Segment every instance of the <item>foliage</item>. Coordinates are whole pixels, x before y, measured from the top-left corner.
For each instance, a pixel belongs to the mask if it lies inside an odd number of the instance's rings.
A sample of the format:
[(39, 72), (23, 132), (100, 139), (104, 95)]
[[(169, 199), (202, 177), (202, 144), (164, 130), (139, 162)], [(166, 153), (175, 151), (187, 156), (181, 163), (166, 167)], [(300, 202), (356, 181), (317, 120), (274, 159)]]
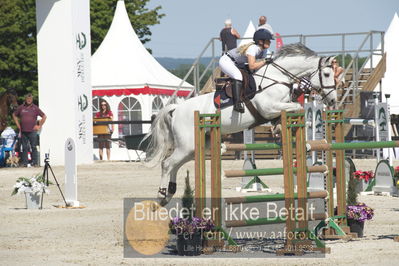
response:
[[(29, 92), (33, 94), (36, 101), (38, 94), (37, 48), (36, 41), (36, 15), (35, 0), (0, 0), (0, 93), (4, 91), (8, 88), (15, 88), (22, 102), (24, 95)], [(160, 13), (161, 5), (149, 10), (146, 5), (150, 0), (125, 0), (125, 4), (129, 15), (130, 20), (140, 40), (145, 43), (150, 40), (151, 32), (149, 27), (160, 23), (160, 19), (165, 15)], [(90, 3), (92, 53), (98, 48), (110, 26), (114, 13), (117, 1), (91, 0)]]
[(172, 219), (171, 220), (169, 226), (172, 232), (173, 233), (177, 235), (186, 234), (192, 235), (198, 232), (206, 232), (211, 231), (216, 227), (211, 219), (207, 219), (195, 217), (193, 217), (190, 219), (176, 217)]
[[(149, 0), (125, 0), (125, 5), (132, 25), (138, 37), (143, 44), (149, 41), (152, 34), (149, 27), (160, 23), (160, 19), (166, 14), (160, 14), (161, 6), (158, 6), (152, 9), (148, 9), (146, 6)], [(91, 38), (92, 38), (91, 49), (93, 54), (96, 51), (104, 38), (111, 24), (115, 11), (117, 0), (108, 1), (100, 0), (90, 0)]]
[(359, 204), (347, 206), (347, 218), (362, 222), (363, 221), (372, 219), (374, 215), (374, 210), (365, 204), (363, 203), (357, 203)]
[(357, 172), (354, 172), (349, 179), (348, 183), (347, 192), (347, 205), (356, 205), (357, 203), (357, 198), (358, 194), (356, 190), (356, 188), (358, 185), (360, 181), (354, 177), (354, 174)]
[(369, 182), (369, 180), (374, 178), (374, 173), (371, 171), (363, 171), (359, 170), (353, 173), (354, 178), (358, 179), (359, 180), (364, 180), (365, 182)]
[(0, 93), (9, 88), (15, 88), (21, 100), (25, 93), (30, 92), (37, 97), (37, 60), (36, 37), (36, 23), (35, 0), (16, 0), (12, 1), (0, 0), (0, 89)]
[(394, 168), (394, 177), (399, 178), (399, 166), (398, 166)]
[[(35, 175), (30, 178), (23, 177), (19, 177), (16, 181), (16, 183), (13, 187), (13, 190), (11, 195), (20, 194), (24, 192), (30, 192), (35, 193), (44, 192), (48, 194), (49, 192), (48, 187), (45, 183), (45, 180), (43, 176), (44, 175), (38, 174), (36, 175)], [(48, 185), (53, 183), (49, 182), (48, 181)]]
[[(191, 210), (193, 209), (194, 201), (194, 191), (191, 187), (189, 180), (189, 171), (187, 171), (187, 175), (185, 179), (185, 188), (184, 193), (182, 199), (182, 207), (188, 209), (186, 210)], [(191, 213), (193, 212), (189, 212), (189, 214), (185, 218), (191, 218)]]
[[(335, 59), (336, 58), (339, 65), (343, 67), (347, 67), (352, 60), (353, 58), (350, 54), (346, 54), (343, 58), (343, 54), (338, 54), (340, 55), (336, 55)], [(356, 62), (359, 68), (366, 62), (367, 58), (368, 57), (359, 57), (354, 60), (354, 64)]]
[(358, 203), (357, 198), (358, 194), (356, 188), (359, 183), (363, 179), (367, 181), (374, 177), (373, 172), (369, 171), (363, 171), (359, 170), (352, 173), (352, 174), (348, 182), (347, 195), (347, 209), (346, 213), (347, 219), (351, 219), (359, 221), (363, 221), (368, 220), (372, 218), (374, 214), (374, 210), (363, 203)]
[[(184, 78), (190, 69), (191, 67), (191, 65), (187, 64), (183, 64), (178, 67), (179, 68), (173, 69), (169, 69), (169, 71), (178, 77), (182, 79)], [(212, 70), (208, 70), (203, 77), (200, 82), (200, 88), (203, 88), (205, 84), (209, 78), (212, 74)], [(193, 85), (194, 85), (194, 70), (188, 77), (186, 81), (187, 82)], [(201, 64), (199, 66), (199, 76), (200, 76), (204, 73), (205, 69), (205, 65)]]

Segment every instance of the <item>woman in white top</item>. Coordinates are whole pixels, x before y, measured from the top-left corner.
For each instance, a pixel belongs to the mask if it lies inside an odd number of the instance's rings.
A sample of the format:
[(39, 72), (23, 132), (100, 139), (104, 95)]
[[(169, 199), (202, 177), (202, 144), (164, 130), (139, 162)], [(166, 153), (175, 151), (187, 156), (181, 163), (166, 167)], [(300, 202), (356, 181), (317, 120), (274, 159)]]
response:
[(229, 51), (222, 56), (219, 61), (219, 65), (222, 71), (223, 72), (233, 79), (232, 94), (233, 94), (234, 110), (243, 113), (244, 109), (242, 102), (240, 100), (240, 89), (242, 86), (242, 75), (238, 67), (239, 66), (243, 66), (244, 64), (248, 64), (249, 70), (254, 71), (264, 66), (268, 62), (265, 60), (257, 61), (257, 59), (263, 59), (264, 55), (267, 51), (270, 46), (271, 40), (275, 39), (269, 31), (264, 29), (260, 29), (255, 32), (253, 38), (254, 42), (249, 43), (233, 49)]

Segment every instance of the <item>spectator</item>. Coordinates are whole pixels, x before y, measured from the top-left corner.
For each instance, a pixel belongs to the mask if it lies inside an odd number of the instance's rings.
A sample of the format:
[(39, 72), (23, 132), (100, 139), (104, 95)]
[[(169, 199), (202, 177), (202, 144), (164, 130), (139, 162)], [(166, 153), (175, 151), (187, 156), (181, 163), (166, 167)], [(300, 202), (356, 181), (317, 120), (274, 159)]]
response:
[(1, 167), (6, 166), (6, 161), (11, 155), (12, 157), (15, 140), (16, 134), (14, 130), (10, 127), (7, 127), (1, 134), (2, 142), (0, 142), (0, 165)]
[(334, 76), (335, 84), (337, 88), (343, 88), (345, 81), (343, 77), (344, 70), (339, 64), (337, 61), (338, 60), (334, 58), (332, 62), (332, 67), (334, 72)]
[(231, 19), (226, 19), (225, 22), (225, 27), (221, 30), (220, 35), (220, 39), (222, 42), (222, 50), (223, 54), (228, 51), (232, 49), (237, 47), (237, 39), (240, 38), (240, 34), (233, 28), (232, 27), (232, 23)]
[[(105, 147), (107, 155), (107, 159), (110, 160), (110, 148), (111, 136), (113, 132), (113, 125), (109, 125), (108, 128), (109, 134), (102, 134), (98, 135), (99, 143), (99, 154), (100, 160), (103, 160), (103, 150)], [(100, 100), (100, 111), (96, 113), (95, 117), (98, 118), (108, 118), (113, 119), (113, 114), (108, 103), (104, 100)]]
[(14, 130), (10, 127), (8, 127), (1, 133), (1, 137), (3, 140), (3, 146), (7, 148), (11, 148), (15, 141), (16, 134)]
[[(38, 157), (37, 150), (38, 136), (37, 132), (41, 129), (46, 120), (46, 115), (40, 109), (37, 105), (33, 104), (33, 97), (31, 93), (25, 94), (25, 100), (24, 104), (20, 105), (17, 109), (13, 114), (13, 118), (19, 130), (19, 136), (22, 141), (22, 163), (24, 167), (28, 167), (28, 158), (29, 144), (31, 148), (32, 161), (32, 165), (36, 167), (38, 166)], [(38, 115), (42, 118), (37, 126), (36, 124)]]
[(259, 18), (259, 22), (257, 30), (261, 29), (265, 29), (269, 31), (273, 36), (274, 34), (274, 32), (270, 24), (267, 23), (267, 19), (266, 16), (260, 16)]

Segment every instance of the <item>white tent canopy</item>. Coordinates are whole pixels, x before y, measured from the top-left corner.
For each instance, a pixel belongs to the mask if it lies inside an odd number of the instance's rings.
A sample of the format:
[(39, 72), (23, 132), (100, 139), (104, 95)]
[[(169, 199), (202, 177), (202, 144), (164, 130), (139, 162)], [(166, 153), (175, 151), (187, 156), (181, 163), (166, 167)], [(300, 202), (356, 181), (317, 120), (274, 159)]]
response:
[(250, 39), (245, 39), (241, 40), (238, 46), (240, 46), (244, 44), (246, 44), (252, 41), (253, 36), (256, 30), (254, 25), (252, 21), (250, 21), (244, 34), (242, 37), (243, 38), (248, 38)]
[[(118, 0), (113, 20), (109, 29), (103, 41), (91, 59), (92, 81), (93, 109), (97, 111), (100, 98), (107, 101), (113, 114), (113, 120), (133, 120), (137, 121), (148, 120), (162, 108), (181, 83), (182, 87), (177, 93), (177, 102), (182, 102), (194, 87), (183, 81), (169, 72), (159, 64), (143, 45), (137, 36), (132, 26), (123, 0)], [(134, 125), (120, 124), (114, 127), (112, 138), (122, 138), (127, 135), (136, 135), (148, 132), (150, 124), (142, 124)], [(122, 145), (114, 143), (111, 148), (111, 159), (117, 160), (137, 159), (137, 154), (132, 150), (127, 151)], [(98, 150), (94, 148), (94, 155), (97, 156)]]
[[(123, 0), (119, 0), (116, 8), (115, 15), (109, 30), (100, 46), (92, 57), (92, 85), (93, 89), (99, 89), (104, 88), (108, 89), (115, 88), (141, 88), (146, 87), (155, 88), (174, 89), (178, 87), (182, 80), (169, 72), (161, 66), (145, 48), (137, 36), (130, 22), (125, 5)], [(183, 87), (187, 89), (191, 89), (192, 85), (184, 82)]]
[[(399, 86), (397, 80), (399, 76), (399, 18), (396, 12), (385, 34), (384, 39), (384, 50), (387, 54), (386, 63), (386, 71), (383, 79), (382, 80), (382, 86), (383, 98), (385, 101), (385, 94), (390, 94), (391, 96), (389, 102), (391, 107), (390, 110), (391, 114), (399, 114)], [(381, 58), (381, 56), (373, 56), (373, 65), (376, 66)], [(379, 85), (375, 89), (377, 92), (379, 89)], [(381, 48), (381, 44), (378, 47), (379, 50)]]

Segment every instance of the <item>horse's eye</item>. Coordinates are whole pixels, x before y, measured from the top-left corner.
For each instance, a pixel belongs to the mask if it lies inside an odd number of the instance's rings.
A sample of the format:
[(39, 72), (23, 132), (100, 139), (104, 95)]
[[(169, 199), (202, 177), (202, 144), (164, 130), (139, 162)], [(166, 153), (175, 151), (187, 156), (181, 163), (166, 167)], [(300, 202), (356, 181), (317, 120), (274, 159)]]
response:
[(330, 73), (326, 72), (328, 73), (324, 73), (324, 75), (327, 79), (330, 75)]

